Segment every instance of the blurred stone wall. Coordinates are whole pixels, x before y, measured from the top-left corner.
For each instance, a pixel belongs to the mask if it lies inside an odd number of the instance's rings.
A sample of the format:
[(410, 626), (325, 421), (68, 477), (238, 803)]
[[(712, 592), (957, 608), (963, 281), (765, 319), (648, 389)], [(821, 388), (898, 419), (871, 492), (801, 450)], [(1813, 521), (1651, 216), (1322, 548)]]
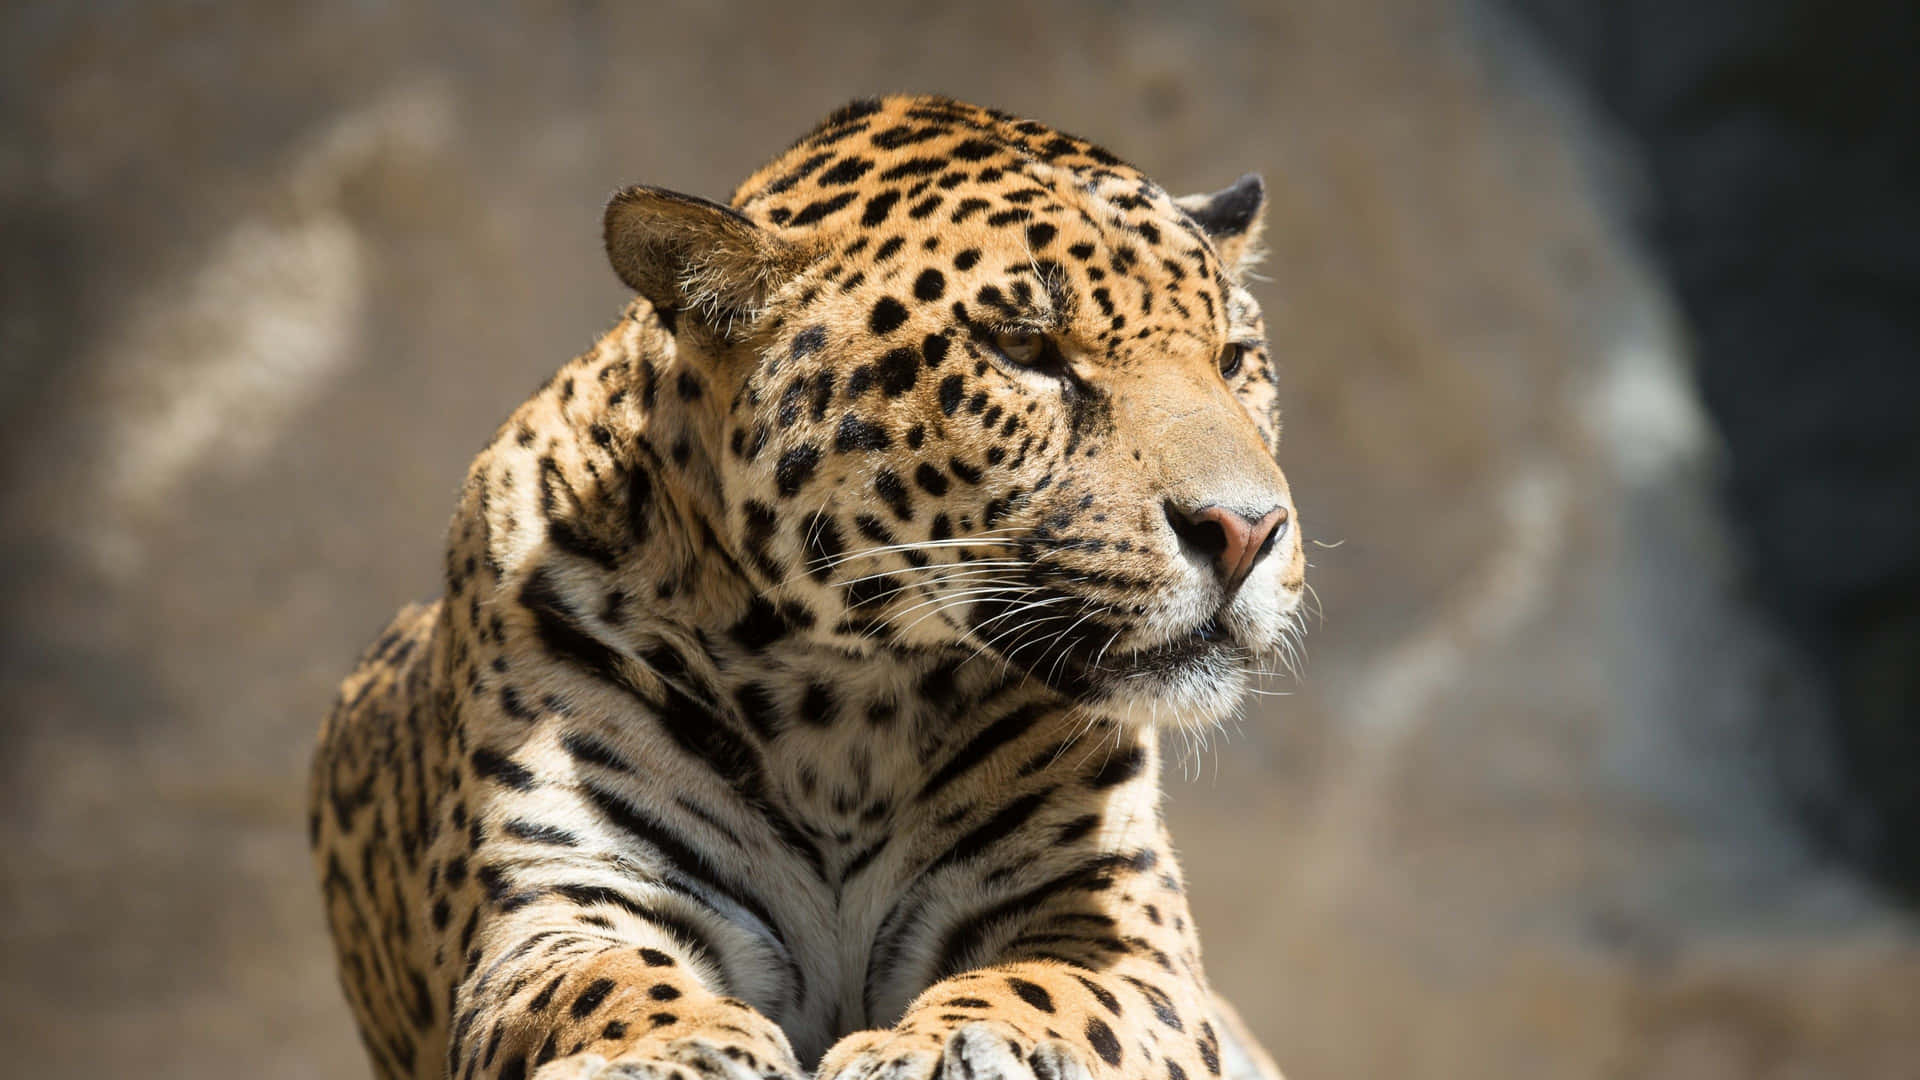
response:
[(1213, 972), (1292, 1077), (1905, 1077), (1920, 1058), (1920, 937), (1912, 924), (1800, 847), (1764, 789), (1751, 716), (1793, 706), (1804, 681), (1748, 614), (1711, 500), (1715, 441), (1678, 372), (1673, 320), (1592, 195), (1607, 160), (1556, 83), (1497, 22), (1440, 0), (962, 5), (255, 5), (43, 3), (9, 9), (0, 28), (0, 665), (7, 711), (0, 794), (0, 1051), (15, 1075), (359, 1077), (366, 1069), (337, 989), (299, 828), (306, 755), (335, 680), (396, 605), (434, 592), (441, 531), (468, 458), (513, 405), (610, 322), (623, 298), (597, 246), (601, 201), (632, 180), (717, 196), (828, 109), (855, 94), (922, 88), (1000, 105), (1096, 138), (1182, 192), (1263, 170), (1272, 190), (1266, 300), (1287, 403), (1286, 453), (1323, 607), (1301, 680), (1275, 681), (1234, 730), (1175, 750), (1169, 792)]

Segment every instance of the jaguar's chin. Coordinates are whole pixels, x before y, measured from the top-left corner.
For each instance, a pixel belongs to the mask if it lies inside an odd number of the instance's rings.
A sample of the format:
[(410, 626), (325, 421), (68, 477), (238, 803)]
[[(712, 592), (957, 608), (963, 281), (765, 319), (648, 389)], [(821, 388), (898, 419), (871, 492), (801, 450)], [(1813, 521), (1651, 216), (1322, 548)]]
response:
[(1246, 650), (1227, 638), (1211, 621), (1196, 630), (1155, 647), (1104, 658), (1098, 666), (1085, 672), (1079, 695), (1083, 706), (1099, 715), (1124, 723), (1147, 725), (1209, 723), (1226, 718), (1236, 710), (1247, 687)]
[(1013, 605), (977, 604), (974, 609), (975, 628), (991, 650), (1007, 663), (1046, 684), (1097, 717), (1132, 724), (1208, 724), (1233, 715), (1248, 687), (1252, 667), (1266, 650), (1250, 645), (1243, 635), (1244, 621), (1223, 612), (1148, 644), (1134, 645), (1113, 621), (1093, 615), (1050, 616), (1040, 611), (1046, 601)]
[(1138, 650), (1107, 650), (1091, 656), (1069, 649), (1069, 663), (1059, 670), (1035, 672), (1096, 716), (1128, 724), (1172, 724), (1213, 723), (1233, 714), (1248, 683), (1248, 651), (1212, 619), (1164, 642)]

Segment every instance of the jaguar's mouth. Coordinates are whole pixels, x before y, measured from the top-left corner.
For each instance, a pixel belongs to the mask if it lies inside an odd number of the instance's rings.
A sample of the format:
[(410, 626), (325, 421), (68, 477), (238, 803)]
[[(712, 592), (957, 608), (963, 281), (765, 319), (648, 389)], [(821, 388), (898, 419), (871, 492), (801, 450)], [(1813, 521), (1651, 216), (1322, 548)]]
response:
[(1070, 617), (1051, 624), (1045, 616), (1028, 618), (1014, 605), (987, 603), (974, 608), (974, 625), (995, 652), (1058, 691), (1088, 704), (1161, 701), (1174, 706), (1188, 699), (1238, 693), (1246, 650), (1217, 615), (1153, 645), (1128, 649), (1116, 645), (1120, 627), (1110, 618)]
[(1156, 723), (1201, 721), (1223, 717), (1235, 708), (1245, 686), (1247, 651), (1215, 617), (1161, 644), (1105, 658), (1079, 673), (1083, 681), (1077, 692), (1082, 703), (1119, 721)]
[(1238, 650), (1231, 636), (1221, 625), (1217, 617), (1213, 617), (1184, 634), (1178, 635), (1162, 644), (1103, 658), (1088, 671), (1097, 678), (1102, 676), (1126, 680), (1167, 679), (1183, 675), (1196, 668), (1216, 666)]

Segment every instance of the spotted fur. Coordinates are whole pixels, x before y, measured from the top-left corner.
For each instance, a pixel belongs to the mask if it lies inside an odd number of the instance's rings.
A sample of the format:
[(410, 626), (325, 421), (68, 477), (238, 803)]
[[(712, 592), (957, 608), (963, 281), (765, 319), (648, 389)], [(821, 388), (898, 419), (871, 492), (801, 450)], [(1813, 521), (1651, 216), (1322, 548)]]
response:
[(1155, 722), (1205, 723), (1233, 708), (1246, 679), (1283, 650), (1304, 581), (1298, 524), (1275, 454), (1279, 419), (1259, 309), (1240, 281), (1256, 250), (1263, 191), (1255, 176), (1214, 195), (1178, 200), (1104, 150), (1035, 122), (938, 98), (900, 97), (849, 104), (745, 182), (727, 206), (642, 186), (618, 193), (606, 212), (606, 249), (638, 298), (593, 350), (567, 365), (511, 416), (473, 464), (449, 533), (443, 599), (404, 611), (350, 676), (323, 731), (312, 786), (312, 841), (345, 986), (377, 1073), (384, 1078), (621, 1076), (926, 1080), (944, 1070), (1038, 1080), (1199, 1080), (1276, 1075), (1209, 990), (1160, 808)]

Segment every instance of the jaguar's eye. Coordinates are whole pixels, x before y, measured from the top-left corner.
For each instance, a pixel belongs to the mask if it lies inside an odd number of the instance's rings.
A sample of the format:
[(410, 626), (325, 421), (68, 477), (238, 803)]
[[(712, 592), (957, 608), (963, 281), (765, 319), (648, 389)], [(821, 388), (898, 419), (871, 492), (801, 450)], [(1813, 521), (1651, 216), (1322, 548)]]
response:
[(1244, 344), (1236, 343), (1231, 343), (1224, 348), (1218, 358), (1218, 366), (1223, 377), (1232, 378), (1242, 369), (1247, 348)]
[(1039, 366), (1048, 352), (1048, 342), (1044, 335), (1028, 331), (1009, 331), (998, 334), (995, 339), (995, 347), (1010, 361), (1024, 367)]

